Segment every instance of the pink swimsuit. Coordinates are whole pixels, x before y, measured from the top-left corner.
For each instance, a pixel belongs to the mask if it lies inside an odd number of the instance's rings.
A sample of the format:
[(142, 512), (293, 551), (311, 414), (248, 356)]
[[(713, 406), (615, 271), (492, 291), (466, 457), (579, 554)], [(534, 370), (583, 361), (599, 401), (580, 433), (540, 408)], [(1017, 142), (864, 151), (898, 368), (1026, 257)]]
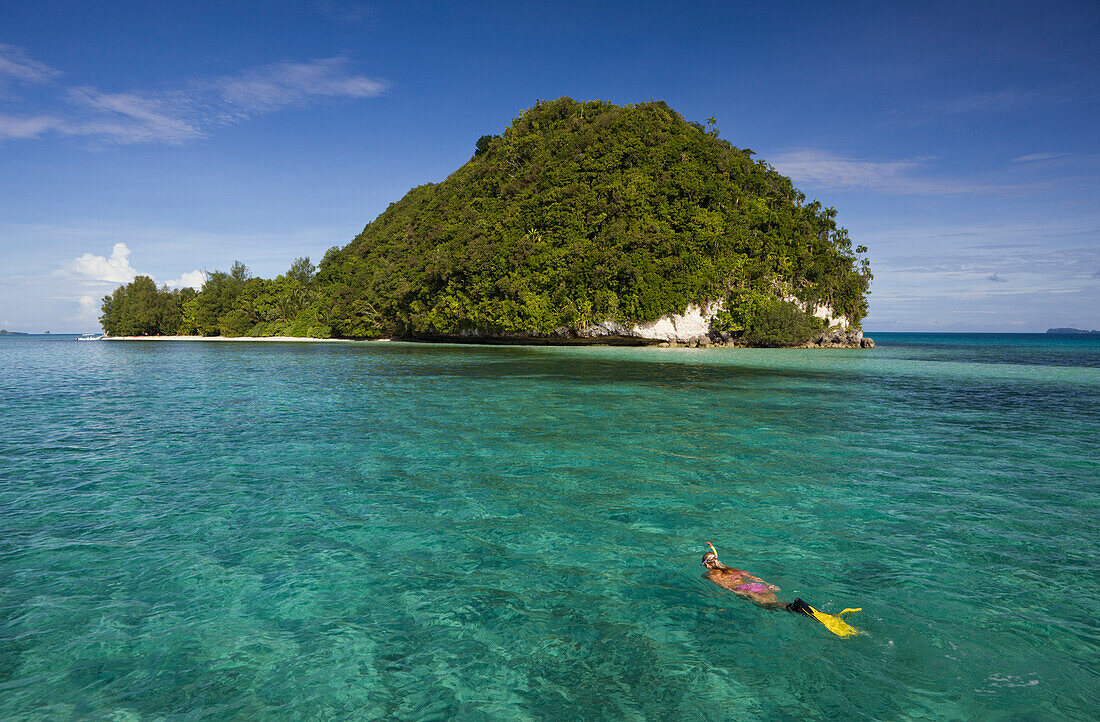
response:
[(743, 591), (756, 594), (763, 594), (769, 591), (767, 584), (756, 582), (745, 583), (734, 588), (734, 591)]

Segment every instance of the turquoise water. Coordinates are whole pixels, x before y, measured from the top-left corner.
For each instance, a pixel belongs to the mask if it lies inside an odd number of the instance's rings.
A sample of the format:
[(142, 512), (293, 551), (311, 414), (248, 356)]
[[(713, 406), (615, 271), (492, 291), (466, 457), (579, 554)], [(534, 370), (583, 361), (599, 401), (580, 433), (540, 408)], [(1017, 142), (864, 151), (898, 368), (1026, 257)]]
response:
[[(60, 338), (0, 338), (0, 718), (6, 719), (921, 719), (1090, 719), (1098, 708), (1098, 439), (1100, 435), (1100, 340), (1081, 337), (878, 334), (874, 351), (486, 347), (401, 344), (76, 343)], [(843, 641), (809, 618), (758, 609), (701, 579), (700, 558), (709, 539), (729, 564), (743, 567), (826, 611), (863, 606), (852, 621), (867, 634)]]

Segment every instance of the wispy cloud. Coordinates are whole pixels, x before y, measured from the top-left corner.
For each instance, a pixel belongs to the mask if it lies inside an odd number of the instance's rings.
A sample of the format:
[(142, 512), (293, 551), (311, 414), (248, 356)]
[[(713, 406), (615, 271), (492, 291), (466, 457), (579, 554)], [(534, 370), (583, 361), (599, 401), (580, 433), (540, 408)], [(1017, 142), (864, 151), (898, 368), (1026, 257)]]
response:
[(1100, 244), (1096, 243), (1100, 235), (1100, 215), (1043, 217), (1024, 221), (999, 221), (935, 225), (906, 224), (896, 227), (892, 221), (882, 226), (864, 229), (865, 241), (893, 255), (894, 250), (905, 254), (915, 248), (927, 249), (935, 253), (970, 254), (976, 251), (983, 255), (1000, 258), (1010, 258), (1033, 250), (1060, 251), (1083, 253), (1090, 249), (1095, 249), (1096, 258), (1100, 259)]
[(940, 303), (945, 299), (971, 302), (1000, 297), (1027, 297), (1036, 298), (1067, 294), (1083, 294), (1095, 296), (1100, 289), (1093, 270), (1100, 259), (1100, 250), (1089, 246), (1051, 247), (1045, 239), (1013, 249), (984, 248), (979, 245), (941, 249), (920, 254), (881, 257), (876, 266), (876, 286), (873, 302), (890, 301), (922, 300), (929, 303)]
[(372, 6), (358, 2), (343, 0), (313, 0), (311, 7), (320, 15), (343, 25), (356, 25), (371, 17), (375, 11)]
[(954, 97), (915, 103), (907, 107), (897, 108), (892, 114), (897, 123), (907, 126), (918, 126), (965, 121), (972, 122), (976, 116), (987, 116), (1011, 113), (1041, 105), (1050, 106), (1060, 105), (1079, 97), (1068, 84), (1040, 89), (1004, 88), (980, 91)]
[(1042, 330), (1050, 326), (1096, 324), (1100, 300), (1100, 248), (1095, 217), (1059, 217), (922, 227), (916, 224), (890, 222), (889, 226), (860, 232), (860, 240), (871, 247), (875, 282), (871, 301), (872, 315), (865, 323), (867, 329), (885, 328), (892, 322), (906, 331), (934, 327), (1009, 331), (1018, 322), (1020, 330)]
[(124, 144), (159, 142), (169, 144), (179, 144), (205, 135), (199, 127), (201, 119), (194, 116), (190, 101), (185, 97), (158, 96), (135, 93), (103, 93), (91, 87), (70, 88), (68, 97), (71, 103), (92, 113), (92, 117), (67, 124), (59, 130), (64, 133), (72, 135), (92, 136)]
[(1058, 159), (1067, 157), (1069, 153), (1033, 153), (1012, 159), (1011, 163), (1028, 163)]
[[(257, 115), (291, 107), (302, 107), (335, 99), (362, 99), (378, 96), (388, 88), (387, 82), (355, 73), (346, 57), (315, 59), (298, 63), (286, 62), (262, 66), (231, 75), (190, 79), (174, 90), (160, 91), (127, 90), (120, 92), (108, 92), (92, 86), (63, 87), (57, 101), (65, 101), (53, 112), (26, 116), (0, 115), (0, 139), (36, 139), (52, 134), (87, 138), (100, 143), (125, 145), (158, 143), (177, 145), (205, 137), (216, 127), (239, 123)], [(5, 75), (29, 82), (37, 82), (54, 77), (59, 73), (11, 46), (0, 46), (0, 81)]]
[(25, 51), (18, 47), (7, 44), (0, 43), (0, 82), (6, 79), (29, 84), (45, 82), (60, 76), (61, 72), (29, 57)]
[(228, 106), (245, 113), (266, 112), (286, 107), (302, 105), (316, 98), (367, 98), (377, 96), (385, 90), (386, 84), (379, 80), (347, 73), (347, 58), (324, 58), (301, 63), (281, 63), (247, 71), (237, 76), (220, 78), (212, 83)]
[(929, 177), (921, 174), (929, 169), (931, 159), (887, 160), (871, 160), (851, 158), (820, 150), (798, 150), (772, 156), (769, 161), (777, 170), (799, 182), (828, 189), (862, 189), (885, 194), (916, 195), (973, 194), (1013, 191), (1013, 187), (973, 183), (946, 178)]
[(34, 139), (49, 131), (62, 129), (65, 125), (60, 119), (50, 116), (17, 117), (4, 114), (0, 114), (0, 140), (9, 139)]
[(1088, 271), (1100, 258), (1100, 251), (1088, 248), (1050, 248), (1038, 243), (1026, 248), (1022, 248), (1014, 252), (983, 252), (979, 249), (961, 248), (955, 251), (943, 250), (930, 254), (888, 257), (881, 260), (876, 271), (935, 275), (956, 273), (992, 281), (1006, 281), (1004, 274), (1015, 276), (1045, 274), (1073, 284), (1088, 283), (1095, 285), (1092, 280), (1096, 276)]
[(810, 150), (801, 150), (780, 154), (769, 161), (781, 172), (797, 180), (829, 187), (864, 187), (881, 188), (894, 186), (920, 164), (915, 161), (872, 161), (847, 158), (824, 151)]
[(1024, 107), (1038, 100), (1039, 94), (1032, 91), (1010, 88), (996, 90), (985, 91), (929, 104), (928, 108), (939, 115), (957, 115), (979, 113), (1000, 112)]

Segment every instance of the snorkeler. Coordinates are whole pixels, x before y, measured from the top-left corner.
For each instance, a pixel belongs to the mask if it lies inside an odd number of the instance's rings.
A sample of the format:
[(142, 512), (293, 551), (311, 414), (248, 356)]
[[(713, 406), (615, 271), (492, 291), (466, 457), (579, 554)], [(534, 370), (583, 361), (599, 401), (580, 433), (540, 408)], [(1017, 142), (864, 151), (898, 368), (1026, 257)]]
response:
[(767, 609), (783, 609), (794, 612), (802, 601), (798, 599), (788, 605), (777, 600), (775, 594), (780, 588), (742, 570), (727, 566), (719, 561), (717, 553), (713, 550), (705, 553), (700, 564), (708, 570), (704, 575), (708, 580), (737, 594)]
[(857, 630), (849, 625), (841, 618), (860, 609), (845, 609), (837, 615), (826, 614), (817, 610), (799, 598), (787, 603), (778, 601), (775, 594), (780, 588), (742, 570), (727, 566), (720, 562), (715, 548), (708, 542), (711, 551), (704, 554), (700, 564), (709, 570), (704, 574), (704, 578), (745, 598), (764, 608), (803, 614), (813, 617), (835, 634), (842, 637), (858, 634)]

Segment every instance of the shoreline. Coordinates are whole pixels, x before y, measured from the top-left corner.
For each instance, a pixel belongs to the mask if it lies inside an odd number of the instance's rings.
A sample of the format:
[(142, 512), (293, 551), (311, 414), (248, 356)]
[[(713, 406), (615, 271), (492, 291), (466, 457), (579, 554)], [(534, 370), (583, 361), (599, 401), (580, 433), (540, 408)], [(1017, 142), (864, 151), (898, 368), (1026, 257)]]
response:
[[(648, 347), (653, 348), (738, 348), (745, 349), (758, 347), (742, 345), (737, 343), (696, 339), (689, 341), (657, 341), (603, 336), (589, 339), (564, 339), (548, 337), (525, 338), (521, 337), (449, 337), (349, 339), (282, 336), (260, 337), (237, 337), (174, 335), (170, 336), (127, 336), (105, 337), (97, 340), (108, 341), (168, 342), (172, 341), (229, 343), (233, 342), (316, 343), (358, 344), (400, 341), (414, 343), (434, 343), (460, 345), (566, 346)], [(765, 348), (813, 349), (847, 349), (874, 348), (874, 340), (867, 337), (864, 342), (811, 342), (797, 346)]]
[(176, 335), (174, 336), (127, 336), (105, 337), (98, 340), (107, 341), (180, 341), (203, 342), (274, 342), (297, 343), (366, 343), (390, 341), (390, 338), (372, 339), (342, 339), (282, 336), (260, 337), (191, 336)]

